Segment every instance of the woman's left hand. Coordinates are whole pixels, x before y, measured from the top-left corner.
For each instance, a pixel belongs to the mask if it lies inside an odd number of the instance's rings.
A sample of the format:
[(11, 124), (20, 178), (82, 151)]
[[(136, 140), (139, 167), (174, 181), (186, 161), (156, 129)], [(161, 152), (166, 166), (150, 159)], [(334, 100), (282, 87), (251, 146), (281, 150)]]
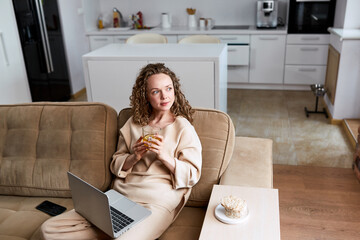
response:
[(175, 169), (175, 162), (174, 158), (169, 155), (166, 151), (164, 151), (164, 140), (163, 136), (159, 135), (155, 135), (154, 139), (153, 137), (148, 146), (149, 151), (151, 151), (157, 154), (157, 158), (172, 172), (174, 173)]

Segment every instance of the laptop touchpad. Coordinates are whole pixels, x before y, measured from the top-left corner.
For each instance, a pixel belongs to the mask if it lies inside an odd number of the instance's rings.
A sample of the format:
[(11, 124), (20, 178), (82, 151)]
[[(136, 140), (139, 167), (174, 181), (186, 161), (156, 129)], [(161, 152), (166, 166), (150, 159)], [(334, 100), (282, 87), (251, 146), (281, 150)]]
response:
[(118, 192), (112, 189), (111, 189), (104, 193), (108, 196), (109, 202), (109, 204), (112, 205), (117, 201), (123, 198), (124, 198), (124, 196)]
[(112, 204), (113, 208), (114, 207), (120, 211), (124, 213), (125, 213), (131, 208), (135, 205), (137, 204), (125, 198), (123, 198), (119, 200)]
[(109, 204), (113, 207), (124, 213), (129, 209), (133, 207), (136, 203), (128, 199), (121, 194), (116, 191), (112, 189), (108, 191), (107, 190), (106, 195), (107, 195), (109, 200)]

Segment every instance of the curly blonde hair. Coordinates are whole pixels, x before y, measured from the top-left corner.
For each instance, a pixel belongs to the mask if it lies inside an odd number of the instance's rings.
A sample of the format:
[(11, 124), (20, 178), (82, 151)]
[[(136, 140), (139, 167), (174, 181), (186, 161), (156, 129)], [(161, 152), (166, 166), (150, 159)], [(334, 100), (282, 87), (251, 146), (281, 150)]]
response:
[(190, 123), (194, 122), (192, 116), (194, 111), (185, 97), (180, 88), (180, 83), (174, 72), (169, 69), (162, 63), (156, 63), (154, 64), (149, 64), (142, 68), (138, 76), (132, 89), (132, 94), (130, 97), (130, 106), (132, 107), (132, 111), (133, 119), (134, 123), (144, 126), (148, 124), (153, 110), (151, 105), (147, 99), (147, 81), (151, 75), (163, 73), (167, 75), (171, 78), (174, 88), (175, 99), (173, 104), (170, 110), (175, 116), (184, 116)]

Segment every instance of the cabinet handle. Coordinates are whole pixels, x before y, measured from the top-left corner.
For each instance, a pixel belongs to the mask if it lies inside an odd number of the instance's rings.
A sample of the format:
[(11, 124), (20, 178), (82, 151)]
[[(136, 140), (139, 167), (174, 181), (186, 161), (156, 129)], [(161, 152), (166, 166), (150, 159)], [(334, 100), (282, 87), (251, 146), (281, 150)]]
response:
[(317, 69), (315, 68), (299, 68), (299, 71), (304, 72), (316, 72)]
[(316, 47), (303, 47), (299, 49), (302, 51), (317, 51), (320, 49)]
[(236, 49), (232, 49), (228, 48), (228, 52), (236, 52), (237, 50)]
[(279, 38), (277, 37), (259, 37), (260, 40), (276, 40)]
[(9, 64), (8, 58), (5, 46), (5, 43), (3, 39), (3, 35), (1, 31), (0, 34), (0, 41), (3, 51), (4, 58), (6, 65), (10, 65)]
[(304, 41), (309, 40), (320, 40), (320, 37), (302, 37), (301, 40), (306, 40)]
[(237, 40), (237, 38), (235, 37), (227, 37), (229, 38), (224, 37), (220, 37), (220, 40)]
[(107, 41), (109, 39), (105, 38), (96, 38), (93, 40), (98, 41)]

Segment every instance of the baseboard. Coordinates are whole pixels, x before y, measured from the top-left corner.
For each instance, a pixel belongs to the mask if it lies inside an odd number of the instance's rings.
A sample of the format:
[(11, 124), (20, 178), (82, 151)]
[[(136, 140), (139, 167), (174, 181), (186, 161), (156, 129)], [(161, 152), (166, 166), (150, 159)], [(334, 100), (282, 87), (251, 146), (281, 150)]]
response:
[(331, 118), (330, 121), (331, 124), (334, 125), (341, 125), (343, 122), (343, 120), (339, 119), (335, 119)]
[(343, 123), (343, 120), (341, 119), (335, 119), (333, 118), (331, 113), (328, 108), (326, 103), (325, 102), (323, 98), (321, 98), (322, 103), (325, 107), (325, 111), (327, 112), (329, 119), (329, 123), (333, 125), (339, 125)]
[(350, 129), (345, 120), (341, 119), (334, 119), (331, 114), (325, 102), (322, 97), (323, 104), (325, 107), (325, 111), (327, 112), (329, 119), (330, 124), (335, 125), (342, 125), (343, 128), (351, 144), (354, 149), (356, 148), (356, 140), (353, 135)]
[(75, 99), (82, 95), (86, 93), (86, 88), (84, 88), (75, 93), (71, 95), (71, 99)]
[(351, 131), (350, 127), (349, 126), (346, 121), (347, 120), (343, 120), (342, 123), (344, 130), (350, 142), (354, 149), (356, 148), (356, 139), (352, 132)]

